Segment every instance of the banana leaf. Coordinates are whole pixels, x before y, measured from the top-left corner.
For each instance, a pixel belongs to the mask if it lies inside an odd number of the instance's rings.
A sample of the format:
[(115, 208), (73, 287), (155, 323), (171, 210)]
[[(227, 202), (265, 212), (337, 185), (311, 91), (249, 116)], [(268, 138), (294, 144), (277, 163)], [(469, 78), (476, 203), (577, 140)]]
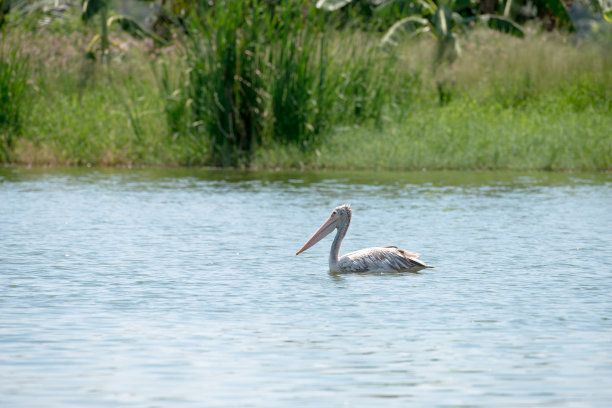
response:
[(352, 2), (352, 0), (318, 0), (315, 7), (320, 8), (329, 11), (334, 11), (339, 9)]
[(496, 15), (484, 14), (478, 17), (479, 21), (485, 24), (490, 28), (495, 30), (521, 38), (525, 36), (524, 30), (516, 23), (510, 19), (502, 16)]

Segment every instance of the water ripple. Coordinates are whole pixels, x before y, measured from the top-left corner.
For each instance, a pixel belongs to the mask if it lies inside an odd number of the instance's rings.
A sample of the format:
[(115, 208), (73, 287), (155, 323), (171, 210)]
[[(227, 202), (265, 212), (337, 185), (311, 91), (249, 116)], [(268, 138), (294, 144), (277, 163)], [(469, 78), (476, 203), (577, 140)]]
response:
[[(193, 170), (35, 170), (0, 168), (0, 406), (101, 406), (260, 407), (313, 406), (472, 406), (577, 406), (606, 407), (612, 405), (612, 255), (609, 250), (612, 239), (612, 180), (611, 175), (535, 173), (442, 173), (256, 172)], [(328, 239), (296, 258), (296, 251), (329, 214), (332, 206), (350, 201), (355, 213), (342, 253), (372, 245), (393, 244), (422, 253), (422, 259), (438, 268), (417, 274), (334, 274), (327, 272)]]

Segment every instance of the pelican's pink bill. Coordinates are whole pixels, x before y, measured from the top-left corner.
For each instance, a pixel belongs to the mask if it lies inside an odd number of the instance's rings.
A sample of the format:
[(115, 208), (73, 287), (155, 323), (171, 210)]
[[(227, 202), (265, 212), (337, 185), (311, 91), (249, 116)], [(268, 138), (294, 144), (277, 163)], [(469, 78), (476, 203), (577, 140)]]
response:
[(335, 227), (333, 217), (329, 217), (327, 220), (313, 235), (296, 254), (296, 256), (313, 246), (327, 235), (332, 232)]

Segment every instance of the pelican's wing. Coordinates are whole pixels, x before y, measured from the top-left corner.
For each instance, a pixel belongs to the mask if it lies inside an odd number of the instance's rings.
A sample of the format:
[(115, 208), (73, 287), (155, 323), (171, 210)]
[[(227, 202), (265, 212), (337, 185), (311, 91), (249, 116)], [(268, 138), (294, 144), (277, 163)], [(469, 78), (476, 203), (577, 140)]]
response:
[(361, 250), (350, 253), (340, 258), (338, 262), (339, 269), (346, 272), (385, 271), (413, 271), (429, 267), (429, 266), (417, 259), (418, 254), (413, 254), (393, 246), (375, 247)]
[(421, 255), (419, 253), (409, 252), (392, 245), (388, 245), (383, 247), (384, 248), (392, 248), (396, 249), (402, 253), (403, 253), (404, 256), (412, 258), (417, 258)]

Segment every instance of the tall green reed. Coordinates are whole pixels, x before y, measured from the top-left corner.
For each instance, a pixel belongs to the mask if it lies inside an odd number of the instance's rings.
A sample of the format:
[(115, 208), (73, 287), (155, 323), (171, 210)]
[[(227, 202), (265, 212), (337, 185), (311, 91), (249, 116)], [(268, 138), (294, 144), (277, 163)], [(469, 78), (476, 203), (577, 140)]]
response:
[[(329, 49), (329, 36), (324, 13), (319, 13), (313, 6), (303, 7), (297, 1), (268, 2), (261, 0), (219, 1), (201, 8), (192, 15), (189, 33), (185, 41), (186, 83), (179, 102), (175, 104), (168, 96), (178, 94), (162, 80), (159, 84), (167, 100), (166, 109), (170, 129), (180, 130), (182, 142), (197, 146), (190, 150), (196, 155), (185, 164), (210, 164), (224, 166), (248, 166), (257, 148), (271, 144), (294, 145), (305, 153), (320, 144), (322, 134), (335, 123), (346, 123), (380, 117), (384, 105), (388, 72), (386, 63), (379, 63), (375, 43), (365, 45), (367, 51), (357, 51), (363, 44), (343, 44), (336, 50)], [(191, 125), (180, 127), (181, 115), (188, 115)]]
[(209, 8), (201, 8), (197, 15), (193, 15), (189, 38), (186, 47), (186, 53), (189, 76), (187, 92), (191, 101), (195, 139), (203, 154), (207, 145), (210, 164), (225, 166), (247, 165), (257, 144), (261, 141), (265, 92), (262, 79), (263, 61), (261, 53), (263, 32), (265, 28), (265, 16), (263, 2), (221, 1), (215, 3)]
[(15, 146), (15, 137), (21, 130), (23, 122), (28, 75), (29, 71), (28, 58), (19, 54), (17, 47), (6, 46), (3, 40), (0, 44), (0, 162), (6, 162), (10, 161), (12, 152)]
[(398, 80), (391, 72), (396, 61), (392, 56), (373, 44), (356, 44), (343, 44), (341, 52), (336, 51), (331, 69), (334, 81), (332, 85), (335, 97), (334, 104), (334, 123), (351, 124), (360, 123), (370, 119), (379, 124), (385, 106), (389, 103), (391, 98), (398, 90), (394, 88)]
[(292, 7), (291, 1), (283, 7), (278, 9), (271, 21), (275, 34), (271, 39), (267, 78), (270, 101), (270, 133), (274, 141), (284, 144), (290, 143), (296, 145), (302, 150), (310, 149), (319, 143), (319, 136), (327, 124), (331, 113), (330, 84), (328, 77), (328, 54), (324, 22), (311, 7), (305, 16), (299, 8)]
[(177, 158), (182, 165), (200, 165), (205, 164), (207, 150), (207, 143), (203, 140), (202, 133), (196, 130), (201, 126), (200, 122), (196, 122), (196, 127), (193, 126), (190, 93), (190, 88), (188, 82), (188, 76), (182, 67), (177, 69), (176, 65), (181, 63), (175, 58), (163, 59), (152, 66), (159, 92), (159, 97), (162, 105), (168, 133), (164, 144), (170, 149), (173, 156)]

